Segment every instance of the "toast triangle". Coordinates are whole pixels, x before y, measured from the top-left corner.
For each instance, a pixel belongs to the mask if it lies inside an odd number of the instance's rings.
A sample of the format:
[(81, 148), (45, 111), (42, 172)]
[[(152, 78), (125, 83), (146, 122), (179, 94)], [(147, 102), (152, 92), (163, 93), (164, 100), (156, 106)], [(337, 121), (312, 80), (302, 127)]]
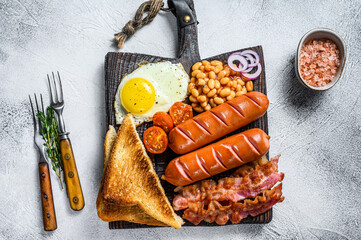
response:
[(159, 226), (167, 226), (166, 224), (155, 219), (147, 214), (137, 205), (133, 206), (121, 206), (116, 204), (110, 203), (105, 202), (101, 196), (102, 188), (103, 190), (104, 175), (107, 165), (117, 134), (115, 129), (113, 126), (109, 126), (109, 129), (105, 137), (104, 146), (104, 167), (99, 191), (96, 203), (97, 207), (98, 216), (104, 221), (108, 222), (113, 221), (126, 221), (143, 224)]
[(128, 113), (125, 117), (118, 131), (116, 139), (106, 168), (104, 173), (104, 177), (102, 187), (100, 194), (103, 201), (114, 205), (121, 206), (137, 207), (143, 210), (146, 214), (160, 222), (178, 229), (184, 222), (174, 211), (168, 199), (165, 195), (164, 190), (161, 185), (158, 177), (153, 167), (152, 162), (147, 153), (136, 131), (132, 115)]

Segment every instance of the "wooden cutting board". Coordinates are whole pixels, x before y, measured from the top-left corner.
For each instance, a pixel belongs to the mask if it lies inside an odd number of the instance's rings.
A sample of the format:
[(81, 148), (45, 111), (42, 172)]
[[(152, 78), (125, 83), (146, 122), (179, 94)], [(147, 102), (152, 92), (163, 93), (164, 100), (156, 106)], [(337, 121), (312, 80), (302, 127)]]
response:
[[(172, 11), (178, 20), (178, 40), (179, 44), (178, 57), (174, 59), (135, 53), (113, 52), (108, 53), (105, 58), (105, 95), (107, 124), (115, 126), (117, 130), (120, 126), (115, 124), (114, 105), (115, 95), (119, 84), (123, 76), (130, 73), (139, 67), (140, 63), (151, 62), (170, 61), (174, 63), (182, 63), (185, 70), (189, 72), (193, 64), (201, 60), (198, 49), (197, 32), (197, 21), (192, 0), (172, 0), (168, 1), (168, 6), (174, 6), (173, 2), (178, 2), (175, 4), (176, 10)], [(153, 161), (155, 170), (160, 178), (164, 173), (165, 169), (169, 161), (178, 156), (168, 148), (162, 155), (149, 155)], [(256, 47), (246, 48), (256, 51), (260, 57), (260, 61), (263, 70), (261, 75), (258, 79), (254, 80), (254, 91), (258, 91), (267, 94), (266, 90), (265, 67), (263, 53), (261, 45)], [(268, 128), (267, 113), (262, 118), (232, 133), (225, 136), (224, 138), (237, 133), (253, 128), (259, 128), (263, 130), (268, 134)], [(269, 223), (272, 219), (272, 208), (268, 211), (255, 217), (248, 217), (242, 220), (239, 224), (252, 223)], [(151, 227), (151, 226), (121, 221), (109, 222), (109, 228), (112, 229), (138, 228)], [(172, 202), (174, 194), (174, 186), (165, 181), (160, 180), (168, 198)], [(220, 60), (226, 62), (229, 55), (235, 52), (241, 51), (246, 49), (241, 49), (235, 51), (222, 54), (203, 60)], [(144, 123), (136, 129), (141, 139), (145, 130), (153, 124), (151, 123)], [(184, 19), (184, 14), (190, 14), (195, 23), (184, 26), (181, 19)], [(216, 180), (223, 177), (229, 176), (234, 169), (227, 172), (217, 175), (211, 178)], [(185, 2), (190, 9), (177, 9), (179, 2)], [(220, 226), (215, 223), (211, 223), (201, 222), (198, 226)], [(192, 223), (186, 222), (184, 226), (194, 226)], [(180, 4), (180, 7), (184, 8), (184, 5)]]

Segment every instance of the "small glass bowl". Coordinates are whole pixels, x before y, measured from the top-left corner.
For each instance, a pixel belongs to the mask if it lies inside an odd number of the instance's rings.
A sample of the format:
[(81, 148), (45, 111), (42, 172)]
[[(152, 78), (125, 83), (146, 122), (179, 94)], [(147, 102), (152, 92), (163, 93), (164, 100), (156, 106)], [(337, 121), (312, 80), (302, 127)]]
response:
[[(320, 91), (328, 90), (336, 84), (342, 75), (346, 60), (346, 45), (342, 37), (331, 29), (323, 28), (316, 28), (306, 33), (301, 39), (299, 43), (297, 48), (297, 52), (295, 61), (296, 75), (299, 81), (306, 87), (313, 90)], [(309, 85), (302, 76), (300, 71), (299, 64), (299, 59), (300, 53), (302, 46), (310, 40), (318, 40), (320, 39), (328, 39), (335, 43), (339, 51), (340, 61), (341, 63), (333, 80), (325, 86), (317, 87)]]

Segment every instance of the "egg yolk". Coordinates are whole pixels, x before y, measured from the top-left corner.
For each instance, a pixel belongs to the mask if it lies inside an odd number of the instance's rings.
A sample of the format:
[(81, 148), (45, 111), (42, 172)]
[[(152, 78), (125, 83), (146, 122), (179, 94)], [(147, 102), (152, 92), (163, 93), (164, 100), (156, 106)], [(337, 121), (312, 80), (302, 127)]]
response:
[(153, 105), (155, 101), (155, 91), (153, 86), (150, 82), (145, 79), (141, 78), (132, 78), (124, 84), (121, 90), (120, 95), (121, 100), (124, 107), (127, 111), (136, 114), (142, 114), (148, 111)]

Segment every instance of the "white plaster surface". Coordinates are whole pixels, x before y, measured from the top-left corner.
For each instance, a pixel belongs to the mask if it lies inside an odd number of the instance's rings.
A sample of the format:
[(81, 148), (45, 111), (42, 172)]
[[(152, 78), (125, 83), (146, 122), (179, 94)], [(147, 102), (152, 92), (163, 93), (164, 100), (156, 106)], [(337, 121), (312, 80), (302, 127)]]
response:
[[(268, 91), (270, 106), (268, 111), (271, 140), (270, 156), (281, 153), (280, 170), (285, 172), (284, 191), (285, 201), (275, 207), (273, 221), (266, 225), (240, 225), (217, 227), (188, 227), (177, 230), (166, 228), (119, 230), (108, 230), (108, 224), (98, 219), (95, 204), (102, 170), (103, 140), (105, 134), (104, 71), (104, 57), (108, 51), (118, 51), (112, 41), (113, 35), (131, 18), (142, 1), (116, 1), (76, 0), (62, 1), (0, 0), (0, 161), (0, 238), (7, 239), (151, 239), (361, 239), (361, 209), (361, 146), (361, 63), (361, 2), (357, 0), (349, 1), (215, 1), (199, 0), (195, 2), (199, 23), (199, 41), (201, 57), (207, 57), (232, 50), (261, 44), (264, 50)], [(42, 93), (47, 97), (46, 74), (57, 70), (62, 74), (66, 102), (64, 117), (72, 141), (86, 203), (85, 208), (80, 212), (74, 212), (70, 209), (65, 190), (61, 190), (54, 174), (51, 175), (58, 225), (58, 229), (50, 233), (42, 231), (42, 222), (37, 163), (38, 155), (33, 144), (33, 129), (27, 94)], [(342, 35), (347, 43), (348, 51), (347, 65), (343, 77), (338, 84), (329, 91), (317, 93), (307, 90), (296, 81), (294, 70), (294, 56), (298, 42), (304, 33), (315, 27), (329, 27)], [(177, 43), (175, 18), (171, 14), (161, 13), (152, 23), (137, 32), (125, 45), (124, 51), (135, 52), (171, 57), (175, 57)]]

